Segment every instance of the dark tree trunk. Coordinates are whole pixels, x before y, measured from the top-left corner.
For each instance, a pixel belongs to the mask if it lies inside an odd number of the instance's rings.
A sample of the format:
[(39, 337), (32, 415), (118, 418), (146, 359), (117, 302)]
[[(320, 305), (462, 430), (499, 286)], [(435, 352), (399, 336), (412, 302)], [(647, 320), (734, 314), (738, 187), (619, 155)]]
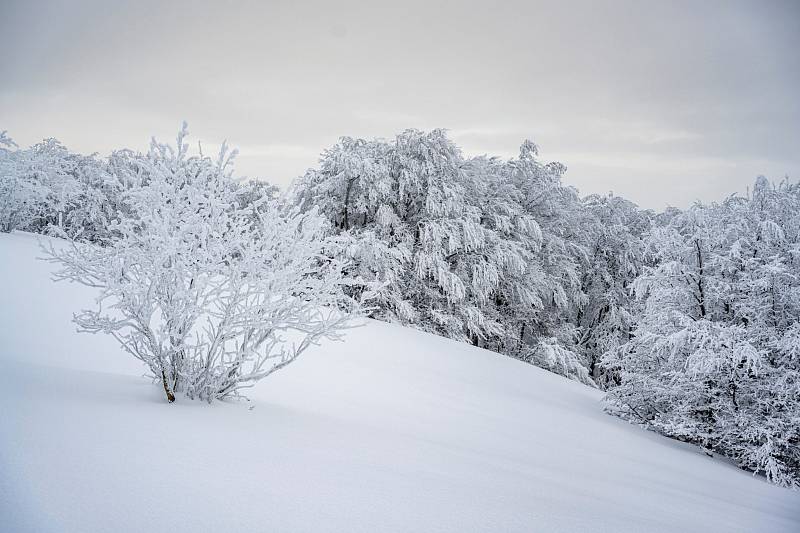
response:
[(165, 372), (162, 369), (162, 382), (166, 395), (167, 399), (169, 403), (173, 403), (175, 401), (175, 397), (172, 391), (170, 390)]
[(699, 241), (695, 239), (695, 244), (697, 252), (697, 257), (699, 270), (698, 274), (697, 285), (699, 293), (699, 297), (697, 298), (701, 318), (705, 318), (706, 314), (705, 298), (703, 281), (704, 273), (704, 268), (702, 254), (700, 247)]

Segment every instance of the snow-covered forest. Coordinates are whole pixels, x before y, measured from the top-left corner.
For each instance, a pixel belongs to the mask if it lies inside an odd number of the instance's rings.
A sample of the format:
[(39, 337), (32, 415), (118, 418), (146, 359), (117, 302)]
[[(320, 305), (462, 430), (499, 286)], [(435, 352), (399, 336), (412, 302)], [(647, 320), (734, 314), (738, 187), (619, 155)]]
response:
[(367, 316), (437, 334), (516, 358), (604, 392), (607, 412), (663, 434), (728, 457), (738, 465), (785, 487), (800, 487), (800, 183), (757, 177), (746, 195), (732, 195), (715, 203), (655, 213), (614, 194), (583, 196), (564, 181), (566, 166), (542, 158), (534, 142), (523, 141), (515, 158), (466, 157), (444, 130), (407, 130), (390, 139), (344, 138), (323, 152), (318, 163), (283, 191), (261, 180), (237, 177), (233, 165), (236, 153), (223, 146), (215, 157), (190, 150), (185, 125), (174, 145), (153, 141), (145, 154), (122, 148), (106, 157), (73, 153), (52, 138), (27, 148), (18, 147), (7, 133), (0, 134), (0, 230), (41, 233), (68, 241), (68, 246), (47, 248), (47, 259), (59, 266), (56, 278), (95, 287), (101, 295), (96, 310), (76, 310), (75, 323), (84, 331), (109, 334), (146, 367), (171, 403), (177, 395), (209, 401), (236, 396), (259, 380), (295, 361), (305, 349), (325, 338), (339, 338), (355, 316)]

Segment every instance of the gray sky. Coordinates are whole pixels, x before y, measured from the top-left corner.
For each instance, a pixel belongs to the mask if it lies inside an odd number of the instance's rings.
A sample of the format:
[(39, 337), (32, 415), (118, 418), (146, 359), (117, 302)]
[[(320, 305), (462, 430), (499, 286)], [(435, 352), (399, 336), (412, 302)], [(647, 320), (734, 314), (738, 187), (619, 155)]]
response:
[(105, 153), (122, 146), (144, 150), (151, 135), (171, 140), (185, 118), (194, 137), (208, 147), (226, 139), (240, 148), (239, 172), (283, 185), (316, 163), (319, 152), (341, 136), (390, 137), (403, 129), (445, 127), (467, 154), (515, 155), (523, 138), (539, 143), (543, 159), (563, 161), (568, 167), (566, 182), (586, 193), (614, 191), (646, 207), (687, 206), (695, 199), (712, 200), (746, 188), (756, 175), (800, 177), (800, 1), (597, 2), (340, 2), (52, 2), (1, 0), (0, 30), (6, 49), (0, 57), (0, 125), (22, 146), (53, 135), (75, 151)]

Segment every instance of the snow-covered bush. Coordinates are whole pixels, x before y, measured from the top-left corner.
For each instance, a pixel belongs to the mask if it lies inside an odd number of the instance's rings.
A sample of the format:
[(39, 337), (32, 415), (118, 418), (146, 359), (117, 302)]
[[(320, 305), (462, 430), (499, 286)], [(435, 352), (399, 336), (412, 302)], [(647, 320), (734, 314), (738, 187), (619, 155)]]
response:
[(300, 213), (267, 195), (241, 204), (241, 191), (232, 176), (231, 157), (224, 145), (216, 162), (203, 156), (187, 156), (185, 125), (174, 148), (153, 142), (147, 155), (127, 154), (116, 162), (116, 169), (127, 188), (121, 195), (124, 216), (110, 224), (111, 241), (105, 246), (74, 242), (65, 247), (50, 247), (50, 259), (62, 267), (55, 279), (74, 281), (99, 289), (98, 308), (77, 313), (75, 320), (82, 331), (111, 334), (133, 356), (143, 362), (162, 387), (170, 403), (177, 393), (208, 401), (230, 397), (295, 360), (306, 348), (324, 338), (335, 339), (349, 326), (360, 305), (342, 290), (353, 282), (345, 276), (338, 242), (326, 236), (326, 220), (312, 212)]

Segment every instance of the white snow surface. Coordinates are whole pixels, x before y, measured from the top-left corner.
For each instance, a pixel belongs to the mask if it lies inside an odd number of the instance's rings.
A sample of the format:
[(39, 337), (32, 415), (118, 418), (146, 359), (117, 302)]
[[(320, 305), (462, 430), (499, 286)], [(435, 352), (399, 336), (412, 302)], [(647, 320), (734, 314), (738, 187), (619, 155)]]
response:
[(17, 532), (207, 532), (228, 531), (400, 532), (579, 531), (628, 532), (800, 532), (800, 494), (773, 486), (719, 458), (709, 458), (696, 448), (663, 438), (603, 413), (600, 392), (504, 356), (409, 329), (372, 321), (348, 334), (344, 342), (322, 344), (250, 391), (251, 401), (205, 404), (180, 398), (169, 406), (158, 387), (142, 376), (143, 369), (108, 337), (75, 333), (71, 312), (94, 305), (91, 288), (49, 281), (53, 266), (39, 260), (38, 236), (16, 232), (0, 239), (0, 531)]

